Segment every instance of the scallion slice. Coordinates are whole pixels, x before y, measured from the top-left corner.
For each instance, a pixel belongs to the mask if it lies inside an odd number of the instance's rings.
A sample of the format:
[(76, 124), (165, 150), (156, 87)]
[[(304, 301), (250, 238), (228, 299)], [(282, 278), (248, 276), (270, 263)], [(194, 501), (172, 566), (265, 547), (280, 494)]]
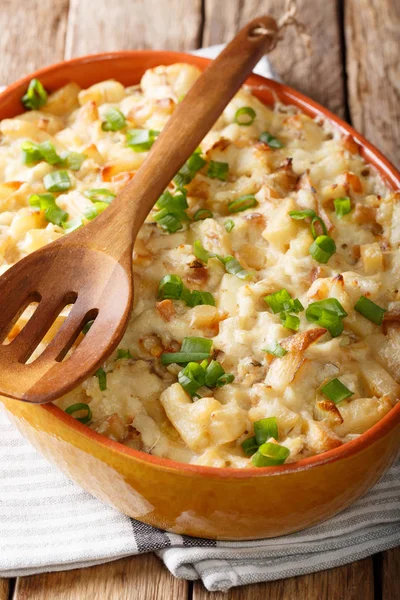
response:
[(204, 368), (199, 364), (195, 362), (189, 362), (182, 371), (179, 372), (178, 377), (179, 382), (183, 388), (190, 396), (194, 396), (197, 392), (199, 388), (205, 385), (205, 380), (206, 374)]
[(83, 220), (80, 218), (76, 218), (66, 222), (62, 222), (62, 226), (65, 231), (65, 233), (70, 233), (83, 226)]
[(222, 181), (226, 181), (228, 177), (229, 171), (229, 165), (228, 163), (210, 160), (208, 167), (207, 174), (209, 178), (214, 178), (218, 179)]
[(126, 145), (136, 152), (141, 153), (150, 150), (160, 132), (155, 130), (136, 129), (128, 130), (126, 137)]
[(81, 167), (82, 164), (86, 158), (84, 154), (76, 152), (68, 152), (62, 155), (63, 162), (70, 170), (74, 171), (78, 171)]
[(193, 221), (205, 220), (205, 219), (209, 218), (213, 218), (213, 214), (210, 210), (206, 209), (198, 209), (193, 216)]
[(169, 274), (164, 276), (161, 280), (159, 284), (158, 291), (158, 297), (163, 300), (164, 299), (173, 299), (177, 300), (181, 298), (183, 288), (183, 284), (182, 279), (178, 276), (173, 274)]
[(197, 258), (203, 262), (207, 264), (209, 259), (215, 257), (215, 254), (211, 253), (204, 248), (199, 240), (195, 240), (193, 244), (193, 252), (196, 257)]
[(315, 323), (328, 330), (333, 337), (337, 337), (343, 332), (344, 326), (342, 320), (347, 314), (340, 302), (334, 298), (328, 298), (323, 300), (312, 303), (306, 308), (306, 317), (308, 321)]
[(307, 218), (313, 219), (313, 218), (317, 216), (314, 210), (310, 209), (303, 209), (305, 210), (291, 211), (290, 210), (289, 215), (292, 219), (299, 220), (303, 220)]
[(283, 348), (277, 341), (274, 346), (270, 348), (264, 348), (263, 351), (269, 354), (279, 358), (284, 357), (287, 353), (288, 351)]
[(256, 117), (256, 113), (254, 109), (250, 107), (246, 106), (238, 109), (235, 114), (234, 120), (238, 125), (243, 126), (250, 126), (254, 121)]
[(181, 352), (192, 353), (200, 352), (210, 354), (213, 342), (212, 339), (196, 337), (185, 337), (182, 343)]
[(219, 378), (216, 383), (216, 387), (218, 387), (219, 388), (231, 383), (234, 381), (234, 375), (232, 374), (226, 373), (219, 377)]
[(277, 138), (271, 135), (268, 131), (265, 131), (260, 134), (259, 139), (262, 142), (268, 145), (270, 148), (275, 149), (279, 149), (285, 146), (284, 145), (278, 138)]
[(309, 249), (310, 254), (315, 260), (321, 264), (326, 264), (334, 253), (336, 252), (336, 245), (333, 239), (326, 235), (321, 235), (316, 238), (312, 244)]
[(285, 312), (281, 312), (280, 314), (280, 318), (283, 326), (294, 331), (298, 331), (300, 324), (300, 319), (296, 316)]
[(94, 188), (83, 191), (83, 195), (89, 199), (93, 202), (105, 202), (109, 204), (115, 198), (115, 194), (109, 190), (105, 188)]
[(287, 448), (278, 444), (271, 442), (267, 442), (259, 446), (258, 451), (254, 454), (252, 458), (252, 462), (254, 466), (259, 467), (275, 466), (283, 464), (290, 454), (290, 450)]
[(87, 414), (83, 417), (73, 417), (77, 420), (83, 424), (85, 424), (89, 423), (92, 419), (92, 412), (89, 405), (85, 403), (77, 403), (72, 405), (65, 409), (65, 413), (66, 413), (72, 416), (76, 413), (82, 411), (86, 411)]
[(132, 356), (129, 349), (128, 350), (122, 349), (121, 348), (117, 350), (117, 355), (116, 360), (127, 359), (131, 359), (132, 357)]
[(250, 273), (244, 269), (238, 260), (233, 257), (229, 255), (225, 257), (220, 257), (222, 256), (217, 255), (217, 257), (224, 265), (227, 272), (231, 274), (236, 276), (241, 279), (247, 279), (251, 277), (251, 273)]
[(206, 369), (205, 376), (205, 385), (211, 388), (215, 387), (219, 378), (225, 374), (225, 372), (223, 368), (219, 362), (212, 359)]
[(175, 363), (178, 364), (185, 364), (196, 361), (201, 361), (210, 357), (209, 353), (201, 352), (186, 353), (180, 352), (174, 353), (162, 353), (160, 359), (163, 366)]
[(369, 299), (362, 295), (357, 302), (354, 307), (356, 311), (372, 322), (378, 325), (382, 325), (384, 314), (387, 311)]
[(349, 197), (342, 197), (334, 199), (334, 204), (335, 208), (336, 216), (340, 219), (347, 214), (351, 213), (351, 201)]
[(175, 184), (179, 187), (186, 185), (192, 181), (196, 174), (200, 169), (206, 165), (206, 161), (200, 155), (202, 150), (199, 150), (194, 153), (191, 156), (181, 168), (176, 175), (173, 180)]
[(198, 290), (194, 290), (192, 291), (188, 290), (188, 298), (182, 296), (181, 300), (182, 299), (186, 301), (187, 306), (192, 307), (190, 308), (200, 305), (208, 305), (215, 306), (215, 300), (212, 294), (209, 292)]
[(355, 394), (350, 390), (338, 379), (334, 378), (326, 384), (321, 388), (321, 392), (330, 400), (336, 404)]
[(246, 455), (249, 456), (253, 455), (258, 449), (258, 445), (255, 436), (251, 436), (253, 437), (248, 438), (242, 442), (241, 446)]
[(61, 209), (56, 203), (53, 194), (50, 193), (46, 194), (34, 194), (29, 197), (28, 201), (30, 205), (40, 210), (44, 211), (45, 217), (47, 221), (59, 226), (61, 226), (68, 218), (68, 213)]
[(250, 194), (249, 195), (245, 195), (233, 201), (229, 202), (228, 206), (228, 210), (231, 214), (241, 212), (258, 205), (258, 202), (254, 196)]
[(254, 422), (254, 430), (255, 436), (258, 446), (262, 445), (266, 442), (271, 438), (278, 440), (278, 430), (277, 421), (276, 417), (268, 417)]
[(230, 233), (232, 231), (235, 226), (235, 224), (233, 220), (230, 219), (226, 221), (224, 225), (227, 232)]
[(292, 312), (297, 313), (302, 312), (304, 308), (301, 303), (297, 298), (294, 300), (287, 290), (284, 288), (274, 293), (264, 297), (265, 302), (270, 306), (274, 314), (285, 312)]
[(52, 172), (46, 175), (43, 180), (44, 185), (47, 191), (52, 192), (61, 192), (70, 189), (71, 185), (71, 181), (68, 172), (60, 170)]
[(111, 131), (115, 132), (121, 130), (126, 126), (126, 121), (125, 117), (121, 111), (117, 108), (111, 107), (105, 115), (105, 120), (102, 124), (102, 131)]
[(82, 331), (83, 334), (86, 335), (92, 326), (94, 322), (94, 320), (91, 320), (87, 322), (83, 328)]
[(28, 88), (21, 101), (24, 107), (28, 110), (37, 110), (44, 106), (47, 102), (47, 93), (41, 82), (37, 79), (32, 79), (29, 84)]
[(95, 375), (98, 379), (100, 392), (101, 391), (103, 391), (107, 389), (107, 377), (106, 373), (103, 368), (100, 367), (96, 372)]
[(154, 216), (154, 220), (164, 229), (170, 233), (173, 233), (182, 228), (182, 221), (188, 221), (189, 218), (185, 211), (188, 206), (186, 198), (186, 192), (183, 190), (173, 196), (167, 189), (160, 197), (155, 206), (158, 210)]

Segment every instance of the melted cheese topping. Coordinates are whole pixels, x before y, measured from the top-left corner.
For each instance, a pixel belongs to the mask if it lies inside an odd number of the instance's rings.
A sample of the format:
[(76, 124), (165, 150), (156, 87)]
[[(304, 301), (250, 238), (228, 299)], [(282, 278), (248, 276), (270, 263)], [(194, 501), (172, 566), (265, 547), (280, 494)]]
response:
[[(63, 409), (79, 401), (89, 404), (93, 415), (90, 428), (131, 447), (179, 461), (218, 467), (246, 467), (251, 465), (240, 444), (253, 433), (253, 422), (266, 417), (277, 417), (280, 444), (290, 449), (289, 462), (329, 450), (364, 432), (389, 411), (399, 397), (400, 367), (400, 340), (396, 326), (400, 279), (400, 194), (387, 189), (375, 171), (361, 157), (354, 139), (287, 106), (266, 107), (244, 88), (232, 100), (200, 146), (205, 159), (229, 163), (228, 181), (208, 178), (205, 166), (187, 186), (190, 217), (201, 207), (210, 210), (214, 217), (184, 225), (182, 229), (170, 235), (156, 225), (153, 211), (139, 233), (133, 257), (135, 304), (130, 323), (119, 348), (129, 350), (132, 358), (117, 359), (116, 352), (105, 362), (106, 389), (101, 390), (95, 376), (55, 403)], [(129, 181), (148, 154), (127, 148), (125, 131), (103, 131), (101, 125), (110, 107), (120, 108), (126, 119), (128, 128), (162, 130), (180, 97), (185, 94), (200, 73), (192, 66), (181, 64), (147, 70), (138, 87), (126, 88), (116, 81), (104, 81), (84, 90), (71, 83), (51, 95), (45, 107), (0, 122), (0, 258), (2, 271), (25, 255), (65, 234), (63, 228), (48, 222), (43, 211), (37, 211), (28, 204), (29, 195), (44, 193), (43, 176), (59, 168), (42, 161), (27, 167), (21, 160), (21, 143), (50, 141), (59, 153), (73, 150), (87, 156), (79, 171), (69, 172), (72, 188), (56, 197), (56, 203), (73, 219), (82, 219), (93, 204), (82, 192), (94, 188), (105, 188), (116, 193)], [(164, 351), (177, 351), (186, 336), (212, 338), (215, 357), (235, 379), (232, 383), (213, 390), (202, 388), (198, 399), (192, 400), (177, 381), (178, 365), (162, 367), (159, 357)], [(305, 306), (318, 299), (337, 298), (347, 312), (343, 334), (335, 338), (299, 314), (300, 326), (297, 334), (285, 327), (262, 298), (284, 287)], [(338, 248), (327, 264), (317, 264), (308, 251), (313, 240), (307, 222), (291, 219), (288, 211), (312, 209), (322, 217)], [(212, 292), (217, 305), (189, 308), (183, 301), (157, 301), (158, 283), (165, 274), (177, 274), (189, 288)], [(193, 242), (197, 239), (211, 253), (234, 256), (252, 275), (246, 281), (226, 272), (223, 264), (215, 257), (205, 265), (193, 255)], [(387, 309), (385, 324), (380, 328), (353, 310), (361, 294)], [(321, 386), (336, 377), (354, 393), (336, 407), (321, 395)], [(246, 194), (255, 195), (257, 207), (229, 215), (228, 203)], [(345, 196), (351, 198), (352, 212), (339, 220), (335, 213), (333, 199)], [(257, 113), (252, 125), (242, 126), (235, 122), (236, 111), (246, 105)], [(262, 349), (283, 341), (288, 352), (283, 358), (273, 358)], [(281, 140), (283, 147), (274, 149), (257, 140), (264, 130)], [(67, 314), (65, 310), (43, 342), (47, 343)], [(14, 337), (30, 316), (28, 310), (9, 336)], [(229, 233), (224, 226), (229, 217), (235, 226)]]

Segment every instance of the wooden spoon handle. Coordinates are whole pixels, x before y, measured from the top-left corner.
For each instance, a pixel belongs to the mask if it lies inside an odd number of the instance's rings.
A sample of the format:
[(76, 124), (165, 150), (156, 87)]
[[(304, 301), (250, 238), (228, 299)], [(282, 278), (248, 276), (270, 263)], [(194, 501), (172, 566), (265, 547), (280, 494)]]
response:
[(253, 20), (245, 26), (197, 80), (182, 102), (178, 104), (175, 110), (151, 151), (131, 182), (125, 187), (112, 204), (113, 216), (108, 212), (108, 218), (118, 219), (121, 224), (129, 222), (133, 223), (133, 230), (132, 234), (134, 238), (149, 212), (165, 188), (183, 164), (201, 142), (263, 54), (275, 44), (278, 30), (275, 20), (267, 16)]

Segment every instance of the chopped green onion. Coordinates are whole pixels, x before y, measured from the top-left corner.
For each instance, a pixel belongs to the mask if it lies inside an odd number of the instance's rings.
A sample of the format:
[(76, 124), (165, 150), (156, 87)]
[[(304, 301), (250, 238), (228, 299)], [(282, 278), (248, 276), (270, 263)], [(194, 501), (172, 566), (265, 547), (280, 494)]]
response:
[(198, 210), (197, 210), (193, 217), (193, 221), (205, 220), (205, 219), (209, 218), (213, 218), (213, 214), (210, 210), (206, 209), (200, 209)]
[(165, 366), (166, 365), (175, 363), (178, 364), (186, 364), (190, 362), (199, 361), (209, 358), (209, 353), (201, 352), (186, 353), (180, 352), (174, 353), (163, 353), (160, 358), (161, 358), (161, 364)]
[(215, 300), (211, 293), (197, 290), (190, 291), (183, 283), (181, 278), (176, 275), (166, 275), (161, 279), (158, 290), (158, 297), (161, 299), (183, 300), (190, 308), (199, 305), (208, 305), (215, 306)]
[(336, 404), (355, 394), (345, 386), (339, 379), (335, 378), (330, 381), (324, 386), (321, 388), (321, 392), (330, 400)]
[(118, 349), (117, 351), (117, 355), (116, 360), (125, 359), (131, 359), (132, 357), (132, 356), (129, 349), (128, 350), (122, 349)]
[(67, 171), (55, 171), (46, 175), (43, 180), (44, 185), (47, 191), (54, 192), (61, 192), (70, 189), (71, 185), (71, 181)]
[(213, 341), (206, 338), (190, 337), (186, 337), (183, 341), (180, 352), (174, 353), (165, 353), (161, 355), (161, 363), (165, 365), (173, 363), (183, 364), (209, 358)]
[(158, 210), (154, 216), (154, 220), (164, 229), (170, 233), (173, 233), (182, 228), (182, 221), (188, 221), (189, 218), (185, 211), (188, 206), (186, 198), (186, 193), (182, 189), (179, 194), (172, 195), (169, 191), (165, 191), (160, 197), (155, 206)]
[(285, 146), (283, 144), (277, 137), (272, 136), (269, 132), (265, 131), (260, 134), (259, 139), (262, 142), (268, 145), (270, 148), (275, 149), (279, 149)]
[(29, 110), (37, 110), (44, 106), (47, 102), (47, 93), (42, 84), (38, 79), (32, 79), (29, 84), (27, 91), (21, 100), (24, 107)]
[(95, 205), (93, 204), (94, 205), (84, 210), (84, 215), (87, 220), (93, 220), (97, 215), (98, 217), (98, 213)]
[(199, 240), (195, 240), (193, 244), (193, 250), (195, 257), (207, 264), (209, 259), (215, 257), (215, 254), (211, 253), (204, 248)]
[(264, 297), (264, 301), (270, 306), (274, 314), (285, 312), (292, 312), (297, 313), (302, 312), (304, 308), (301, 303), (298, 299), (293, 299), (287, 290), (284, 288), (274, 293)]
[(280, 318), (283, 326), (294, 331), (298, 331), (300, 324), (300, 319), (296, 316), (285, 312), (281, 312), (280, 314)]
[(255, 436), (258, 446), (263, 444), (268, 441), (271, 437), (278, 441), (278, 429), (276, 417), (270, 417), (259, 420), (254, 423), (254, 428)]
[(347, 214), (351, 212), (351, 201), (349, 197), (340, 197), (342, 198), (338, 198), (334, 199), (334, 204), (335, 208), (336, 216), (340, 219)]
[(258, 445), (255, 436), (251, 436), (253, 437), (248, 438), (242, 442), (241, 446), (246, 455), (250, 456), (254, 454), (258, 449)]
[(222, 181), (226, 181), (228, 177), (229, 169), (229, 165), (228, 163), (210, 160), (208, 167), (207, 174), (208, 178), (214, 178), (218, 179)]
[(107, 389), (107, 377), (106, 373), (103, 368), (99, 368), (94, 375), (98, 378), (99, 386), (100, 391), (103, 391)]
[(210, 354), (213, 342), (212, 340), (207, 338), (193, 337), (185, 337), (182, 344), (181, 348), (181, 352), (192, 353), (201, 352), (205, 353)]
[(224, 265), (227, 272), (231, 274), (236, 276), (241, 279), (246, 279), (251, 277), (251, 273), (250, 273), (244, 269), (237, 259), (231, 256), (222, 257), (218, 255), (217, 257)]
[(313, 322), (317, 322), (317, 320), (321, 315), (323, 310), (327, 310), (336, 314), (341, 318), (347, 317), (347, 313), (344, 309), (340, 302), (335, 298), (328, 298), (326, 299), (314, 302), (309, 305), (306, 310), (306, 317), (309, 321)]
[(86, 424), (90, 422), (92, 418), (92, 412), (88, 404), (84, 403), (77, 403), (72, 405), (65, 409), (65, 412), (70, 415), (73, 416), (74, 413), (82, 411), (86, 411), (87, 412), (86, 416), (82, 417), (75, 417), (76, 419), (77, 420), (83, 424)]
[(21, 147), (23, 155), (23, 163), (29, 166), (43, 160), (49, 164), (52, 165), (63, 163), (63, 159), (57, 153), (54, 146), (51, 142), (47, 141), (37, 144), (26, 140)]
[(289, 214), (290, 217), (295, 220), (302, 220), (308, 218), (314, 219), (317, 216), (314, 210), (310, 209), (303, 209), (305, 210), (294, 211), (290, 211)]
[(127, 131), (126, 140), (127, 146), (139, 153), (146, 152), (150, 150), (160, 132), (155, 130), (136, 129), (132, 129)]
[(381, 325), (383, 321), (384, 314), (386, 310), (364, 296), (362, 295), (357, 302), (354, 307), (354, 309), (366, 318), (377, 325)]
[(290, 450), (287, 448), (278, 444), (272, 442), (268, 442), (263, 444), (259, 447), (257, 452), (253, 455), (252, 462), (254, 466), (259, 467), (274, 466), (283, 464), (290, 454)]
[(243, 126), (247, 126), (251, 125), (254, 121), (256, 117), (256, 113), (254, 109), (250, 107), (246, 106), (238, 109), (235, 114), (234, 121), (239, 125)]
[(258, 205), (258, 202), (254, 196), (249, 194), (250, 195), (245, 195), (233, 201), (229, 202), (228, 207), (228, 211), (231, 213), (235, 213), (243, 211)]
[(328, 298), (323, 300), (312, 303), (306, 308), (306, 317), (308, 321), (315, 323), (328, 330), (333, 337), (337, 337), (342, 333), (344, 328), (342, 320), (347, 314), (340, 302), (334, 298)]
[(85, 336), (87, 334), (94, 322), (94, 320), (89, 320), (85, 325), (82, 330), (82, 332)]
[(230, 374), (226, 373), (220, 377), (219, 378), (216, 383), (216, 387), (220, 388), (227, 384), (231, 383), (234, 381), (234, 377), (233, 374)]
[(186, 304), (190, 307), (194, 307), (198, 305), (208, 305), (215, 306), (215, 300), (213, 296), (210, 292), (206, 292), (198, 290), (192, 290), (194, 291), (187, 290), (189, 293), (188, 297), (182, 298), (181, 299), (186, 301)]
[(181, 168), (176, 175), (173, 180), (175, 184), (179, 187), (186, 185), (192, 181), (196, 174), (200, 169), (206, 165), (206, 161), (200, 156), (201, 150), (199, 150), (194, 153), (191, 156)]
[(230, 219), (226, 221), (224, 225), (227, 232), (230, 233), (232, 231), (235, 226), (235, 224), (233, 220)]
[(105, 209), (109, 207), (109, 203), (105, 202), (95, 202), (94, 204), (97, 214), (101, 214)]
[(158, 291), (158, 297), (161, 299), (173, 299), (177, 300), (181, 298), (182, 291), (183, 287), (183, 283), (181, 278), (176, 275), (170, 274), (164, 276), (161, 280), (159, 284)]
[(325, 265), (336, 251), (336, 245), (333, 239), (326, 235), (319, 235), (314, 241), (310, 247), (309, 251), (312, 257), (318, 262)]
[(44, 141), (38, 145), (43, 157), (44, 161), (51, 165), (54, 165), (63, 162), (63, 159), (58, 154), (53, 144), (48, 141)]
[(83, 226), (83, 221), (81, 218), (77, 218), (71, 220), (67, 222), (62, 222), (62, 226), (65, 231), (65, 233), (70, 233), (79, 228)]
[(278, 342), (276, 342), (274, 347), (270, 348), (267, 348), (263, 349), (263, 351), (276, 357), (280, 358), (286, 355), (288, 351), (283, 348)]
[(117, 108), (111, 107), (107, 112), (105, 116), (105, 120), (102, 124), (102, 131), (112, 131), (114, 132), (120, 130), (126, 126), (126, 121), (125, 117), (121, 111)]
[(105, 188), (94, 188), (83, 191), (83, 195), (89, 199), (93, 202), (102, 202), (111, 203), (114, 198), (115, 198), (115, 194), (109, 190)]
[(212, 360), (209, 364), (206, 369), (205, 378), (205, 385), (211, 388), (215, 387), (219, 378), (225, 374), (224, 369), (218, 361)]
[(59, 226), (61, 226), (68, 218), (68, 213), (63, 210), (56, 204), (54, 195), (49, 193), (50, 194), (34, 194), (29, 197), (28, 201), (30, 205), (34, 207), (44, 211), (45, 217), (47, 221)]
[(63, 162), (70, 170), (74, 171), (78, 171), (81, 167), (82, 164), (86, 158), (86, 155), (76, 152), (68, 152), (62, 155)]
[(178, 376), (178, 380), (181, 385), (186, 392), (191, 396), (195, 395), (199, 388), (205, 385), (205, 372), (202, 366), (195, 362), (189, 362), (182, 371), (179, 372)]

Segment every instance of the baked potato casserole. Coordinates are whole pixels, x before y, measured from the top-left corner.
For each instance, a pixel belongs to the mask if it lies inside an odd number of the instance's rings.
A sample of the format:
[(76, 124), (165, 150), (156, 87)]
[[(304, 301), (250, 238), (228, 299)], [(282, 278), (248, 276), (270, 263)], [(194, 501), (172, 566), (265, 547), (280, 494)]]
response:
[[(157, 203), (138, 235), (133, 257), (135, 301), (129, 326), (117, 350), (93, 376), (55, 404), (98, 432), (128, 446), (177, 461), (216, 467), (262, 467), (291, 462), (335, 448), (363, 433), (383, 417), (399, 399), (400, 384), (400, 293), (400, 192), (392, 192), (360, 155), (357, 143), (325, 121), (312, 119), (293, 107), (276, 102), (274, 107), (265, 106), (245, 87), (238, 92), (194, 154), (186, 162)], [(27, 254), (76, 229), (103, 212), (140, 167), (174, 109), (199, 75), (198, 69), (185, 63), (148, 69), (137, 86), (127, 88), (112, 79), (82, 90), (72, 82), (49, 95), (38, 80), (33, 80), (22, 100), (27, 111), (0, 123), (0, 251), (2, 272)], [(35, 359), (68, 315), (68, 309), (62, 312), (31, 360)], [(4, 343), (13, 341), (36, 307), (32, 305), (23, 314)], [(88, 335), (90, 322), (80, 336)]]

